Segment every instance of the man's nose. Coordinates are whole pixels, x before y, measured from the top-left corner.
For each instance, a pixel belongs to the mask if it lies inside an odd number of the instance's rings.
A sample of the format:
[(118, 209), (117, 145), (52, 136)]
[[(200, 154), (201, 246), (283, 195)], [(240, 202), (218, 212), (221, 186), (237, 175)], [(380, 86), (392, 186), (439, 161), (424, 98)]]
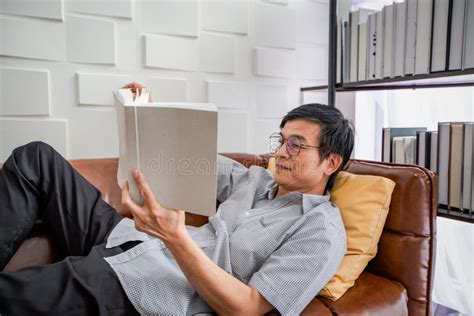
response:
[(275, 157), (279, 157), (277, 156), (288, 158), (290, 157), (287, 150), (286, 145), (286, 143), (283, 143), (280, 147), (275, 154)]

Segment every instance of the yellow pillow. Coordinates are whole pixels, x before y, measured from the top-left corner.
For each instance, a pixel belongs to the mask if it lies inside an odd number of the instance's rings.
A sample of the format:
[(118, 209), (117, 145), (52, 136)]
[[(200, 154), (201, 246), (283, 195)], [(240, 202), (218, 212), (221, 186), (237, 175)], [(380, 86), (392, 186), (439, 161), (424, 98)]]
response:
[(320, 292), (319, 295), (335, 301), (341, 297), (347, 290), (353, 286), (355, 281), (363, 271), (371, 259), (376, 255), (378, 242), (382, 233), (389, 208), (392, 193), (396, 183), (388, 178), (377, 176), (353, 174), (341, 171), (336, 178), (331, 193), (331, 201), (338, 206), (344, 223), (347, 237), (347, 251), (336, 274)]
[[(371, 259), (375, 257), (379, 240), (387, 217), (392, 193), (396, 182), (380, 176), (358, 175), (341, 171), (336, 178), (331, 192), (331, 201), (339, 207), (347, 235), (347, 251), (336, 274), (318, 294), (334, 301), (341, 297), (347, 290), (353, 286), (355, 281), (363, 271)], [(275, 158), (271, 157), (269, 163), (268, 170), (274, 172)]]

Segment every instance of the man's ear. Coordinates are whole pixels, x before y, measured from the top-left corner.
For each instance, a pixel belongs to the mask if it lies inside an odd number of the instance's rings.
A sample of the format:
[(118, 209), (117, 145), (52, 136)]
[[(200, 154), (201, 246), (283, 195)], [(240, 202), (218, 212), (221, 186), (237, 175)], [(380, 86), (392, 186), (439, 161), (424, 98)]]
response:
[(342, 163), (342, 158), (340, 155), (333, 153), (331, 153), (326, 159), (326, 169), (325, 171), (326, 175), (330, 176), (331, 175), (339, 169), (339, 168)]

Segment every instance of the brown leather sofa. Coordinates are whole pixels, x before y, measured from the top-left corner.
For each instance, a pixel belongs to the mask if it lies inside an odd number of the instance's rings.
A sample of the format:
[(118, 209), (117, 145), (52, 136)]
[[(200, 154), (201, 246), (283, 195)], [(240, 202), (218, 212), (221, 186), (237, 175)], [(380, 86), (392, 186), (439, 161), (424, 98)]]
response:
[[(431, 315), (431, 291), (433, 280), (435, 241), (435, 227), (437, 200), (437, 179), (432, 172), (420, 167), (367, 161), (351, 160), (346, 167), (347, 171), (360, 174), (382, 175), (397, 182), (393, 194), (388, 217), (380, 241), (377, 255), (370, 263), (351, 289), (340, 299), (335, 302), (317, 296), (308, 306), (302, 314), (311, 315), (350, 314), (359, 315)], [(120, 192), (116, 182), (117, 159), (71, 160), (72, 165), (86, 178), (94, 184), (103, 194), (103, 198), (125, 216), (129, 215), (121, 203)], [(14, 271), (28, 266), (51, 263), (59, 259), (54, 250), (54, 241), (48, 238), (48, 229), (44, 223), (37, 223), (27, 240), (22, 245), (5, 269), (5, 271)], [(226, 155), (248, 166), (255, 165), (266, 167), (268, 160), (265, 156), (231, 153)], [(198, 226), (208, 221), (205, 217), (188, 214), (186, 219), (187, 224)]]

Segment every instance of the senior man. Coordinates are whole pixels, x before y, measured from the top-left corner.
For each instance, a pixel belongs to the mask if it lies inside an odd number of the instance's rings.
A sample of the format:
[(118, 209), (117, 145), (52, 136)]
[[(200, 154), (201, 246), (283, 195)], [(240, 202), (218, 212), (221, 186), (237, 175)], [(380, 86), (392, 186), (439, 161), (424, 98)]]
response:
[(167, 209), (155, 198), (141, 172), (136, 170), (134, 175), (144, 200), (144, 205), (135, 204), (130, 198), (127, 185), (123, 186), (122, 199), (133, 215), (133, 219), (123, 218), (100, 197), (100, 192), (75, 171), (52, 147), (40, 142), (34, 142), (15, 149), (0, 171), (0, 270), (6, 265), (37, 219), (42, 219), (48, 224), (64, 259), (54, 264), (24, 269), (13, 273), (0, 272), (0, 315), (64, 314), (68, 315), (195, 314), (263, 314), (275, 308), (283, 315), (299, 314), (336, 272), (346, 251), (345, 231), (338, 208), (330, 202), (328, 192), (337, 173), (348, 160), (353, 147), (354, 137), (351, 125), (336, 108), (318, 104), (307, 104), (293, 109), (282, 120), (279, 131), (270, 137), (276, 161), (275, 175), (256, 165), (249, 168), (222, 156), (218, 156), (217, 198), (221, 203), (215, 216), (209, 217), (209, 223), (198, 228), (185, 226), (185, 211)]

